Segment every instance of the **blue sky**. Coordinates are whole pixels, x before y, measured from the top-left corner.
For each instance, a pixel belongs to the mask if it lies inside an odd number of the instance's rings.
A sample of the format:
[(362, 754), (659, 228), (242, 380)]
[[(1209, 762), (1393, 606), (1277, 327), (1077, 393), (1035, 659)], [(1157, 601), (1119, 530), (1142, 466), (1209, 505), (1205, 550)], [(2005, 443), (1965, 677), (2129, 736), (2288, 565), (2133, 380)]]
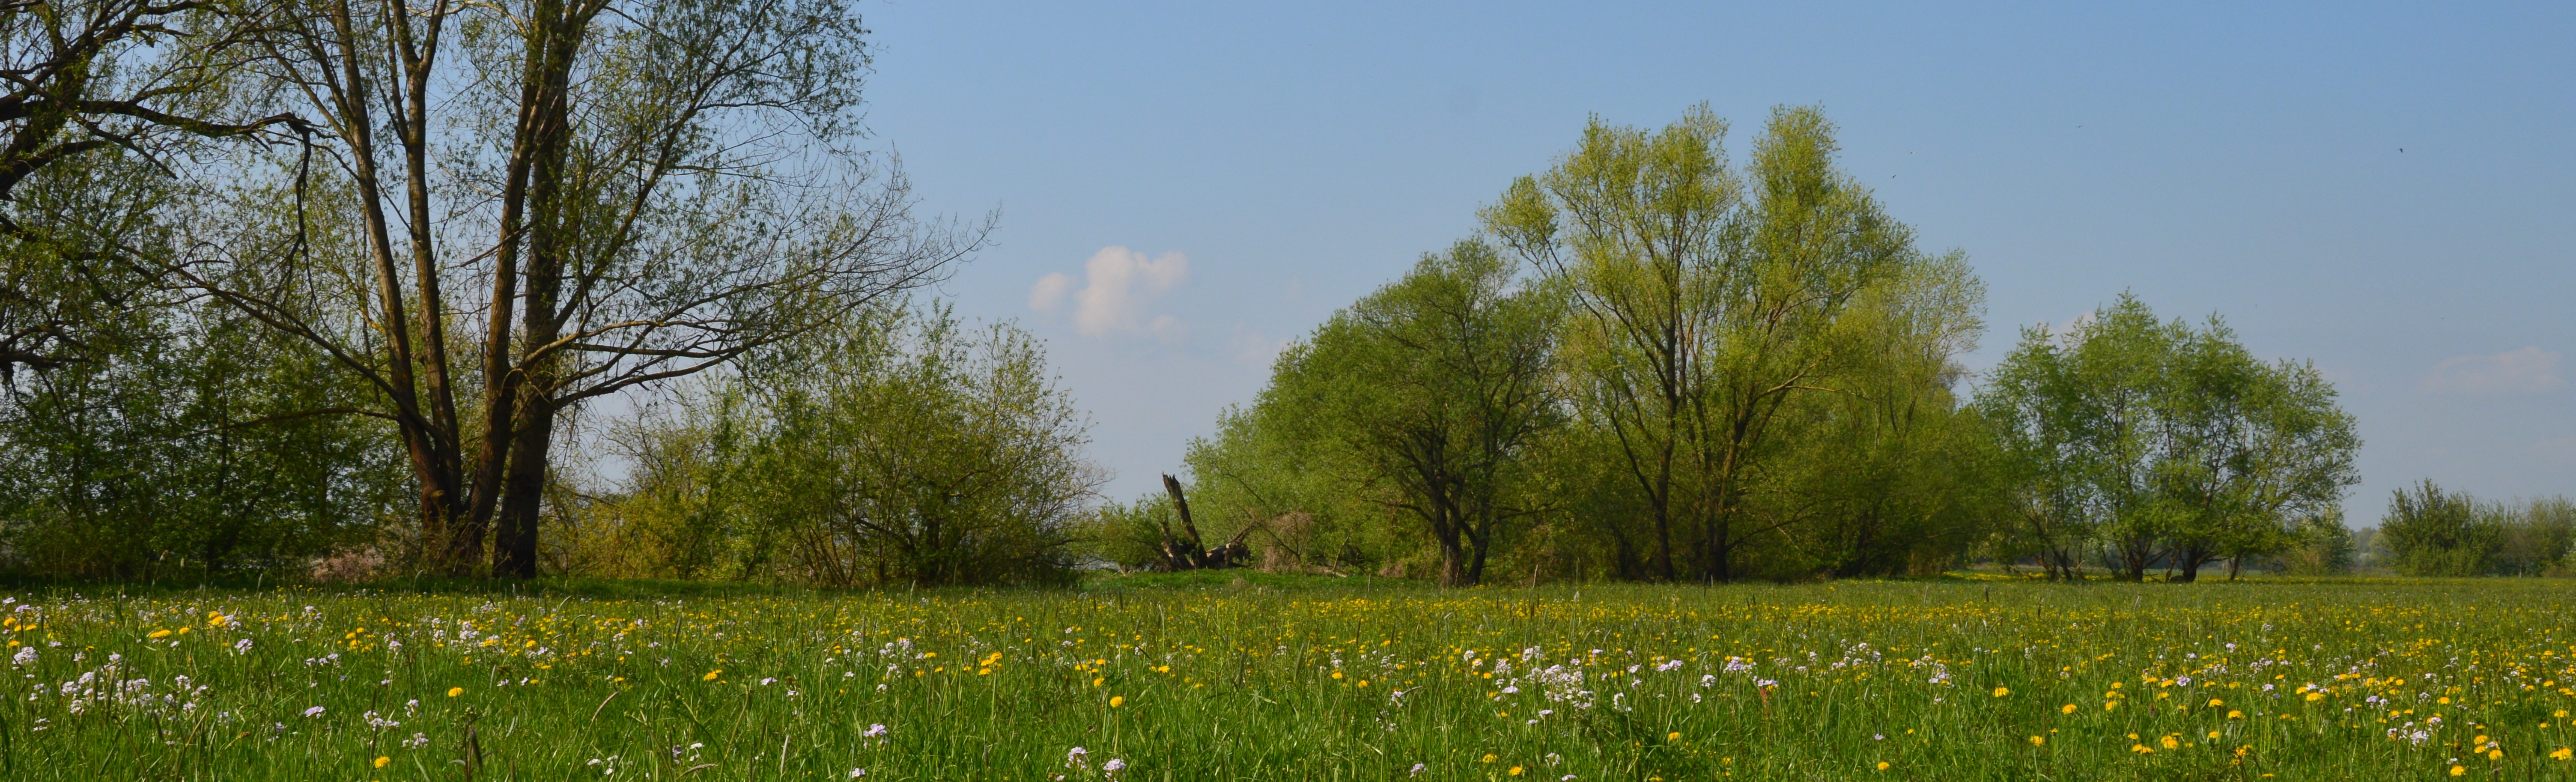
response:
[(1983, 370), (2009, 349), (2019, 325), (2065, 322), (2129, 289), (2167, 316), (2223, 315), (2258, 355), (2314, 360), (2338, 384), (2366, 439), (2350, 515), (2357, 525), (2376, 520), (2392, 488), (2426, 477), (2489, 497), (2576, 493), (2576, 200), (2576, 4), (2185, 6), (1846, 4), (970, 4), (907, 0), (862, 6), (878, 47), (868, 120), (878, 145), (899, 152), (929, 210), (969, 215), (1000, 209), (998, 242), (945, 286), (963, 315), (1016, 321), (1049, 341), (1054, 366), (1095, 421), (1093, 455), (1116, 474), (1108, 493), (1123, 498), (1150, 490), (1224, 406), (1253, 396), (1278, 345), (1474, 227), (1473, 213), (1515, 176), (1544, 169), (1591, 117), (1658, 127), (1703, 100), (1735, 123), (1738, 152), (1775, 104), (1821, 104), (1842, 129), (1843, 163), (1932, 249), (1963, 249), (1990, 288), (1987, 339), (1966, 363)]

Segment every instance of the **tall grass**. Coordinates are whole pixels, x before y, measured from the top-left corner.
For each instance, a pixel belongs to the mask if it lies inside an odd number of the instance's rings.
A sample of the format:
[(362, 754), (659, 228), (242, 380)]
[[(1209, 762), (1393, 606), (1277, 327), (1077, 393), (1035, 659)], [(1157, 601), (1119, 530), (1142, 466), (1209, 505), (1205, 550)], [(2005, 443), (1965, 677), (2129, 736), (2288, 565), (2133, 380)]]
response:
[(2576, 592), (2551, 581), (2360, 582), (2097, 586), (1861, 582), (1789, 587), (1607, 587), (1461, 590), (1256, 584), (1065, 591), (596, 597), (346, 591), (168, 592), (141, 597), (16, 593), (0, 625), (15, 684), (0, 694), (0, 777), (11, 779), (459, 780), (464, 779), (916, 779), (1677, 780), (1692, 779), (2576, 779), (2570, 751)]

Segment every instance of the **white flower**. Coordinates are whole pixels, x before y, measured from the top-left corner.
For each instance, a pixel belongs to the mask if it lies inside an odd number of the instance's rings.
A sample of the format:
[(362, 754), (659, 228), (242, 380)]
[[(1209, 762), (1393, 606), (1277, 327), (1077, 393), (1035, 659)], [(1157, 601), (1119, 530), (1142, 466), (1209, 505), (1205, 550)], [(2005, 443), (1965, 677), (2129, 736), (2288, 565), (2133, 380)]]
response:
[(1068, 751), (1066, 759), (1066, 766), (1087, 767), (1087, 759), (1088, 753), (1086, 749), (1076, 745)]
[(870, 738), (875, 738), (885, 736), (888, 732), (888, 728), (883, 724), (871, 724), (862, 734), (863, 737)]
[(1408, 774), (1411, 775), (1418, 775), (1428, 768), (1425, 763), (1415, 763)]
[(253, 647), (253, 640), (245, 638), (237, 641), (233, 646), (233, 648), (237, 654), (245, 653)]
[(303, 712), (304, 716), (310, 718), (321, 716), (325, 711), (325, 707), (319, 706), (315, 706), (307, 709)]
[(848, 778), (853, 779), (857, 779), (865, 776), (867, 772), (862, 768), (852, 768), (848, 774)]
[(1113, 774), (1124, 769), (1126, 765), (1123, 759), (1119, 759), (1113, 758), (1104, 763), (1102, 767), (1103, 772)]
[(12, 656), (11, 663), (16, 666), (24, 666), (33, 664), (38, 658), (38, 651), (33, 646), (23, 646)]
[(1500, 691), (1507, 695), (1518, 694), (1520, 691), (1516, 685), (1508, 685)]

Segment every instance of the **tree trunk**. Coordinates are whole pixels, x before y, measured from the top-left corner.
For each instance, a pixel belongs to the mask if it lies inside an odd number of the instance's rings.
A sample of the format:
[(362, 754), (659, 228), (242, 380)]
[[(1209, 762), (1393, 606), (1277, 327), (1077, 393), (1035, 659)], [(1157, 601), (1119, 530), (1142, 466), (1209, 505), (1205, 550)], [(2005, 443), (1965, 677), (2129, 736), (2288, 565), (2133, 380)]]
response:
[(543, 401), (531, 400), (522, 416), (523, 429), (516, 434), (510, 447), (509, 467), (503, 491), (503, 499), (496, 525), (498, 536), (493, 552), (495, 577), (532, 578), (537, 575), (538, 530), (547, 475), (554, 410)]

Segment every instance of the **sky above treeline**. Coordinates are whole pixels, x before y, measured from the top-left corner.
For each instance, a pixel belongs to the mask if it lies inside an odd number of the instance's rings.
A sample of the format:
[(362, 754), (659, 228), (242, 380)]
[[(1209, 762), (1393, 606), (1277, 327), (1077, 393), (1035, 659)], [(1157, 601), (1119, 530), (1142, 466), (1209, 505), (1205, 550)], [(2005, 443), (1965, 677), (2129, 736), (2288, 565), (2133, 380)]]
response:
[(1588, 118), (1658, 128), (1703, 101), (1734, 124), (1729, 149), (1740, 158), (1774, 105), (1820, 104), (1841, 127), (1842, 163), (1932, 250), (1962, 249), (1989, 287), (1988, 332), (1966, 366), (1990, 369), (2029, 325), (2066, 323), (2129, 290), (2167, 317), (2223, 317), (2258, 356), (2314, 361), (2338, 386), (2365, 439), (2349, 519), (2374, 524), (2393, 489), (2424, 478), (2493, 498), (2576, 493), (2576, 130), (2576, 3), (2212, 5), (2106, 9), (2097, 4), (1953, 7), (1924, 4), (955, 3), (912, 0), (861, 5), (877, 46), (868, 122), (878, 147), (898, 152), (928, 211), (971, 216), (999, 210), (997, 241), (942, 289), (967, 317), (1014, 320), (1048, 341), (1053, 365), (1095, 421), (1093, 450), (1121, 500), (1153, 490), (1225, 406), (1252, 399), (1278, 349), (1430, 252), (1475, 231), (1475, 210), (1573, 145)]

